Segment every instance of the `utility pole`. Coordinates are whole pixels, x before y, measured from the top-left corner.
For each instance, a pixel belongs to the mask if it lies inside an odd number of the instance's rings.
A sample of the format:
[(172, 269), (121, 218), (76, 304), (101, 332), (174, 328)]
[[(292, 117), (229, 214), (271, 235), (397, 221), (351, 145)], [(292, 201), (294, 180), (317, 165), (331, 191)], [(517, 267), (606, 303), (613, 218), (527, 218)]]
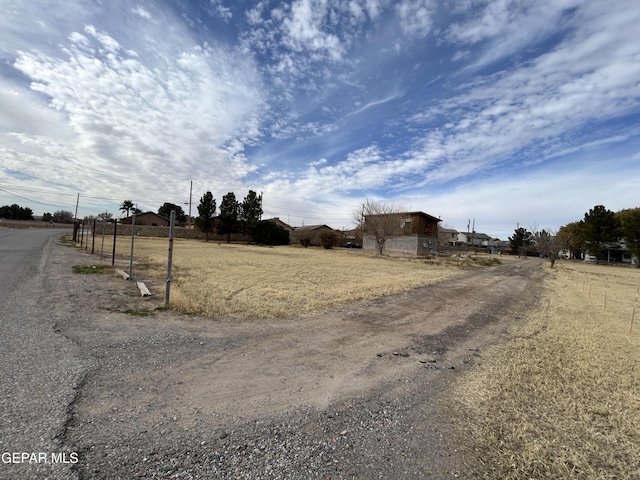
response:
[(475, 245), (474, 241), (475, 231), (475, 219), (473, 219), (471, 237), (472, 244), (475, 254)]
[(191, 225), (191, 216), (192, 198), (192, 181), (190, 181), (190, 187), (189, 206), (189, 219), (188, 224), (190, 228)]

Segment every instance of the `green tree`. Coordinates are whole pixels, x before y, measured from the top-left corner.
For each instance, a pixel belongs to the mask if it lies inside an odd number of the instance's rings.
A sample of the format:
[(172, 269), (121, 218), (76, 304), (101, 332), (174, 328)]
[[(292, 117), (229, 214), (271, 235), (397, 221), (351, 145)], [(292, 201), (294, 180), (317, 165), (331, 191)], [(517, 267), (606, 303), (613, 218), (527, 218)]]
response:
[(19, 220), (31, 220), (33, 217), (33, 211), (29, 208), (22, 207), (17, 204), (13, 204), (9, 206), (7, 205), (0, 207), (0, 218)]
[(263, 213), (262, 206), (262, 195), (258, 196), (255, 191), (249, 190), (248, 194), (244, 199), (240, 206), (241, 208), (241, 214), (240, 214), (243, 231), (252, 237), (252, 231), (261, 219)]
[(135, 207), (135, 206), (132, 200), (126, 200), (122, 202), (122, 203), (119, 210), (126, 214), (127, 217), (129, 217), (130, 213)]
[(534, 238), (533, 234), (523, 227), (519, 227), (515, 229), (513, 236), (508, 237), (512, 251), (517, 253), (520, 256), (526, 256), (534, 242)]
[(632, 209), (627, 209), (617, 212), (621, 222), (621, 233), (627, 247), (632, 255), (636, 256), (636, 266), (640, 268), (640, 208), (636, 208)]
[(621, 225), (620, 220), (616, 214), (601, 205), (597, 205), (586, 213), (581, 223), (581, 229), (586, 248), (590, 254), (596, 256), (596, 263), (599, 264), (600, 258), (604, 252), (607, 243), (617, 241), (621, 235)]
[(175, 209), (176, 215), (176, 220), (178, 223), (182, 223), (186, 222), (186, 215), (181, 206), (166, 202), (158, 209), (158, 214), (167, 218), (170, 218), (171, 211)]
[(195, 220), (196, 227), (205, 233), (206, 241), (209, 241), (209, 233), (213, 231), (216, 206), (216, 201), (210, 191), (207, 191), (201, 198), (197, 208), (199, 216)]
[(47, 212), (43, 214), (42, 219), (43, 222), (53, 222), (53, 215), (50, 213)]
[(557, 235), (557, 239), (562, 250), (568, 250), (571, 258), (580, 258), (584, 249), (584, 240), (582, 232), (582, 227), (580, 222), (572, 222), (560, 228)]
[(231, 235), (236, 229), (238, 223), (240, 212), (240, 205), (233, 192), (229, 192), (227, 195), (223, 196), (220, 206), (220, 212), (218, 226), (218, 233), (227, 235), (227, 242), (230, 243)]

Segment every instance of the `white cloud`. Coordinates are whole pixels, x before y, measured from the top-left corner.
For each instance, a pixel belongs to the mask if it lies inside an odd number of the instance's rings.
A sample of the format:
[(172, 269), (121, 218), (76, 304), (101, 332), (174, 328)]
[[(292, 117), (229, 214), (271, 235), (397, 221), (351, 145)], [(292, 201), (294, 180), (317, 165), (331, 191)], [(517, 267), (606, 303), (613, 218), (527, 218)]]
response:
[(314, 2), (310, 0), (297, 0), (291, 6), (291, 10), (282, 23), (285, 44), (294, 51), (300, 52), (304, 50), (322, 54), (335, 61), (339, 60), (343, 57), (345, 50), (337, 36), (327, 31), (325, 27), (330, 10), (326, 0)]
[(545, 40), (558, 31), (558, 27), (567, 22), (566, 15), (575, 8), (583, 4), (583, 0), (546, 0), (535, 2), (529, 2), (525, 0), (502, 0), (500, 1), (491, 1), (471, 2), (460, 5), (459, 13), (465, 13), (464, 20), (448, 27), (445, 36), (449, 41), (464, 45), (470, 45), (485, 42), (481, 55), (469, 68), (477, 68), (519, 51), (524, 48), (530, 48)]
[[(244, 144), (258, 138), (263, 105), (260, 81), (252, 63), (219, 46), (200, 46), (181, 52), (174, 58), (130, 56), (114, 37), (89, 24), (85, 29), (89, 37), (76, 33), (69, 34), (70, 42), (60, 53), (66, 52), (67, 58), (23, 51), (15, 60), (14, 67), (32, 80), (31, 89), (49, 102), (49, 109), (44, 105), (31, 114), (28, 109), (21, 109), (24, 122), (11, 121), (13, 128), (22, 129), (13, 135), (15, 152), (10, 157), (11, 167), (36, 177), (43, 175), (42, 162), (35, 159), (46, 159), (48, 175), (61, 183), (69, 171), (78, 173), (76, 182), (88, 191), (97, 192), (96, 178), (127, 192), (162, 191), (173, 192), (177, 178), (186, 181), (196, 175), (210, 179), (212, 186), (235, 182), (254, 169), (243, 155)], [(66, 125), (67, 136), (43, 136), (45, 122), (54, 117)], [(8, 94), (5, 88), (0, 98), (15, 105), (32, 95), (26, 91)], [(25, 165), (23, 158), (31, 158)]]
[(431, 0), (401, 0), (395, 7), (399, 20), (402, 31), (407, 35), (422, 37), (426, 36), (431, 30), (433, 22), (432, 18), (436, 9), (436, 4)]
[(140, 5), (137, 5), (135, 9), (132, 10), (134, 14), (138, 15), (143, 18), (149, 20), (153, 17), (152, 16), (150, 12)]
[(210, 6), (215, 16), (216, 16), (226, 22), (228, 22), (233, 18), (232, 12), (229, 8), (224, 6), (222, 0), (210, 0)]

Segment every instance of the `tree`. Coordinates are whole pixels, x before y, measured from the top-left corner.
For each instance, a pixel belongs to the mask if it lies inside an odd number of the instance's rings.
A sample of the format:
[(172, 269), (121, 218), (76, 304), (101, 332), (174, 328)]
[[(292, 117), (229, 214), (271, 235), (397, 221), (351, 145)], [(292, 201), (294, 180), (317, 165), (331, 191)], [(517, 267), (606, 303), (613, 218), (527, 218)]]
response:
[(107, 222), (109, 221), (113, 218), (113, 214), (112, 214), (108, 212), (103, 212), (99, 214), (98, 213), (97, 218), (101, 221)]
[(195, 220), (195, 226), (205, 234), (206, 241), (209, 241), (209, 233), (213, 231), (216, 206), (216, 201), (210, 191), (208, 191), (200, 198), (200, 203), (197, 208), (199, 216)]
[(636, 266), (640, 268), (640, 208), (636, 208), (632, 209), (627, 209), (617, 212), (621, 222), (621, 231), (627, 247), (632, 255), (636, 257), (637, 261)]
[(53, 215), (50, 213), (47, 212), (43, 214), (42, 219), (43, 222), (53, 222)]
[(158, 214), (166, 218), (170, 218), (171, 212), (174, 209), (176, 213), (176, 220), (178, 223), (182, 223), (186, 222), (186, 215), (181, 206), (166, 202), (158, 209)]
[(272, 221), (265, 220), (257, 223), (253, 230), (253, 241), (262, 245), (288, 245), (290, 240), (288, 231)]
[(53, 222), (58, 223), (74, 223), (74, 214), (70, 211), (60, 210), (53, 213)]
[(607, 210), (603, 205), (598, 205), (586, 212), (581, 224), (581, 230), (586, 247), (591, 255), (596, 256), (596, 263), (599, 264), (600, 256), (605, 252), (606, 243), (616, 241), (620, 238), (621, 232), (621, 225), (620, 220), (613, 211)]
[(532, 245), (534, 241), (534, 235), (526, 229), (522, 227), (519, 227), (515, 229), (513, 236), (509, 237), (510, 244), (512, 251), (517, 252), (519, 256), (526, 256)]
[(240, 205), (233, 192), (229, 192), (227, 195), (223, 196), (220, 206), (220, 211), (218, 227), (218, 233), (227, 235), (227, 242), (230, 243), (232, 233), (234, 232), (239, 219), (240, 209)]
[(29, 208), (22, 207), (17, 204), (13, 204), (9, 206), (7, 205), (0, 207), (0, 218), (19, 220), (32, 220), (33, 216), (33, 211)]
[(253, 228), (260, 222), (263, 213), (262, 206), (262, 195), (258, 196), (255, 191), (249, 190), (248, 194), (244, 199), (240, 206), (241, 208), (241, 219), (243, 231), (247, 233), (252, 237)]
[(323, 248), (328, 249), (332, 249), (336, 245), (338, 240), (337, 234), (334, 230), (320, 233), (320, 244)]
[(551, 267), (553, 269), (556, 259), (557, 259), (562, 248), (561, 244), (556, 234), (553, 230), (543, 230), (534, 234), (536, 248), (538, 252), (544, 255), (546, 259), (550, 261)]
[(354, 221), (359, 225), (362, 230), (364, 235), (369, 235), (373, 237), (376, 245), (376, 251), (382, 256), (387, 239), (398, 234), (401, 230), (403, 221), (405, 217), (406, 208), (398, 204), (381, 202), (365, 199), (354, 213)]
[(560, 228), (557, 234), (557, 240), (562, 250), (568, 250), (571, 258), (581, 258), (582, 251), (584, 250), (584, 241), (580, 222), (572, 222)]
[(135, 207), (135, 206), (132, 200), (124, 200), (120, 206), (120, 211), (121, 211), (127, 215), (125, 216), (129, 217), (130, 213)]

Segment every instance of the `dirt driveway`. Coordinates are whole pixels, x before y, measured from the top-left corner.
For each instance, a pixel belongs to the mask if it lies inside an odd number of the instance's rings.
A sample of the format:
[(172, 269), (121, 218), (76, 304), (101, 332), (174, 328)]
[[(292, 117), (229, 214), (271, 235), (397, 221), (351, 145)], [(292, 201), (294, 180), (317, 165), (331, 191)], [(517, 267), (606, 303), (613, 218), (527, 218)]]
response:
[(447, 385), (475, 363), (488, 345), (508, 338), (509, 327), (536, 303), (541, 292), (542, 263), (535, 259), (507, 263), (501, 266), (471, 269), (452, 281), (307, 317), (287, 321), (228, 323), (158, 311), (143, 318), (122, 312), (159, 306), (161, 298), (140, 299), (133, 284), (103, 275), (74, 275), (69, 266), (93, 260), (74, 250), (59, 246), (52, 257), (47, 292), (61, 300), (56, 307), (67, 311), (56, 327), (59, 333), (76, 342), (91, 362), (69, 411), (69, 419), (61, 441), (79, 454), (80, 461), (73, 467), (79, 478), (362, 478), (465, 478), (465, 465), (474, 459), (464, 458), (456, 449), (444, 399)]

